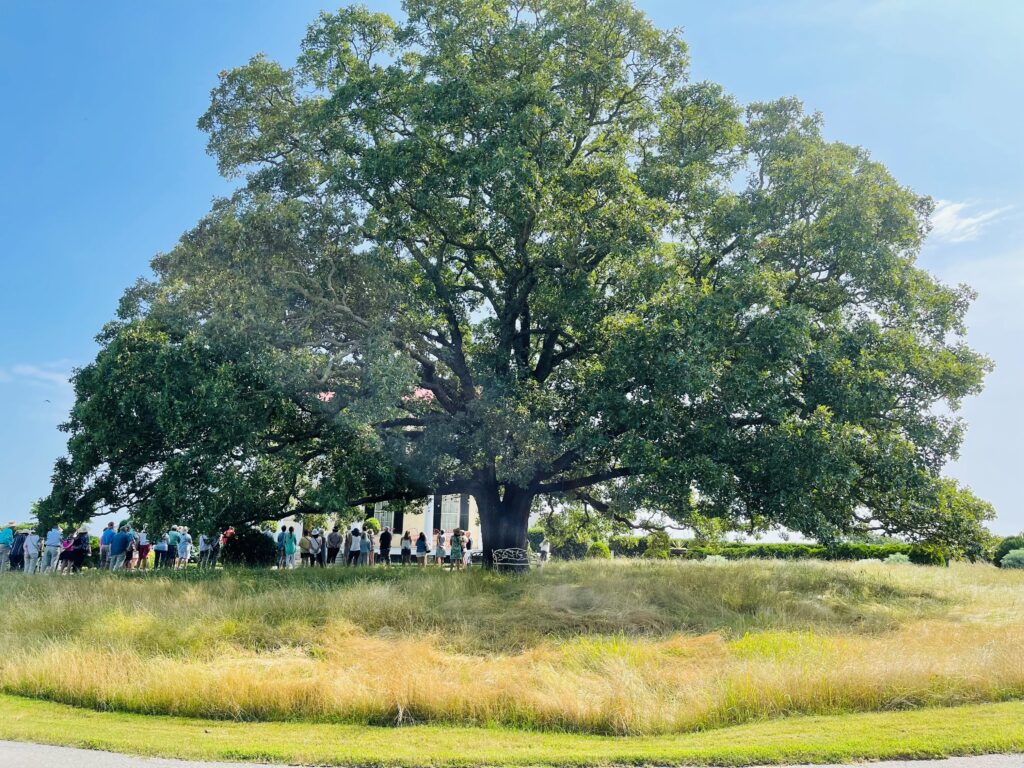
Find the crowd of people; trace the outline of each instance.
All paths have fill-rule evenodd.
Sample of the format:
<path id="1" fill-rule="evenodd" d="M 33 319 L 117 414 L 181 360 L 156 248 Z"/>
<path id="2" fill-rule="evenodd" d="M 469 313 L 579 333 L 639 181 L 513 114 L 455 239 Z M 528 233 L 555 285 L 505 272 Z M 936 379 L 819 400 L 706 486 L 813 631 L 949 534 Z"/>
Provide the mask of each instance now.
<path id="1" fill-rule="evenodd" d="M 34 529 L 20 529 L 13 520 L 0 530 L 0 575 L 9 569 L 27 573 L 69 571 L 80 571 L 91 550 L 91 542 L 87 527 L 81 527 L 71 536 L 65 536 L 64 532 L 56 526 L 41 537 Z"/>
<path id="2" fill-rule="evenodd" d="M 282 525 L 276 536 L 278 554 L 277 567 L 284 569 L 300 567 L 356 566 L 391 565 L 396 532 L 386 526 L 379 533 L 372 528 L 355 526 L 343 533 L 340 526 L 334 526 L 329 534 L 318 528 L 298 536 L 294 526 Z M 471 564 L 472 537 L 469 532 L 458 529 L 452 531 L 450 536 L 442 529 L 435 529 L 431 540 L 421 531 L 414 540 L 411 531 L 405 531 L 398 542 L 400 563 L 407 565 L 415 562 L 423 567 L 429 562 L 444 564 L 447 560 L 453 569 L 462 570 Z"/>
<path id="3" fill-rule="evenodd" d="M 230 527 L 220 534 L 200 534 L 197 543 L 187 526 L 173 526 L 153 542 L 145 530 L 134 530 L 130 524 L 123 524 L 115 530 L 115 525 L 111 521 L 103 531 L 99 539 L 99 568 L 113 570 L 144 570 L 150 567 L 150 553 L 153 553 L 152 564 L 153 569 L 184 569 L 193 558 L 194 553 L 198 554 L 197 565 L 202 568 L 211 568 L 216 565 L 222 548 L 235 533 L 234 527 Z"/>
<path id="4" fill-rule="evenodd" d="M 430 539 L 422 532 L 415 536 L 408 530 L 395 542 L 396 531 L 386 527 L 378 532 L 373 527 L 356 525 L 342 532 L 341 526 L 336 526 L 328 533 L 318 528 L 296 535 L 295 525 L 282 525 L 279 532 L 267 531 L 277 546 L 276 568 L 285 569 L 308 567 L 390 565 L 394 555 L 403 564 L 449 564 L 453 570 L 461 570 L 471 565 L 472 537 L 469 531 L 435 529 Z M 231 527 L 220 533 L 200 534 L 196 543 L 187 526 L 175 526 L 154 540 L 145 529 L 136 530 L 130 523 L 116 524 L 110 521 L 100 534 L 95 566 L 102 570 L 184 569 L 194 559 L 200 568 L 214 568 L 235 529 Z M 32 528 L 21 528 L 11 521 L 0 530 L 0 575 L 9 570 L 28 574 L 54 572 L 79 572 L 93 553 L 88 528 L 83 526 L 69 537 L 56 525 L 42 537 Z"/>

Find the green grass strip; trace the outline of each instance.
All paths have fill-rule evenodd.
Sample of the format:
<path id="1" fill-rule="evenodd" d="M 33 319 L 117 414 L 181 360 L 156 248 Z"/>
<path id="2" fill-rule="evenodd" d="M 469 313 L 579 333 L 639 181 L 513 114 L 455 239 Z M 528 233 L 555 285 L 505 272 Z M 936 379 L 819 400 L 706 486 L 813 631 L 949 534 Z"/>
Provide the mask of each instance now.
<path id="1" fill-rule="evenodd" d="M 821 763 L 879 759 L 928 758 L 972 754 L 1024 752 L 1024 701 L 893 712 L 786 718 L 698 733 L 650 737 L 614 737 L 485 728 L 430 726 L 391 728 L 352 725 L 266 722 L 244 723 L 91 711 L 49 702 L 0 694 L 0 739 L 24 741 L 184 759 L 357 766 L 578 765 L 643 764 L 678 765 L 744 765 L 794 763 Z"/>

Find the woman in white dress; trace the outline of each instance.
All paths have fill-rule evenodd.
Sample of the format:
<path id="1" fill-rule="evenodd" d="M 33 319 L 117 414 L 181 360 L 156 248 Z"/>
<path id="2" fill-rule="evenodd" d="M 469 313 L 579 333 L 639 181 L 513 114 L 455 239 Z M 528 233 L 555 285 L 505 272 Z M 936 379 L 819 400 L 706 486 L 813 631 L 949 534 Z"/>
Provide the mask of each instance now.
<path id="1" fill-rule="evenodd" d="M 180 536 L 178 546 L 178 567 L 182 569 L 186 568 L 188 562 L 191 556 L 191 552 L 193 540 L 187 527 L 181 527 Z"/>

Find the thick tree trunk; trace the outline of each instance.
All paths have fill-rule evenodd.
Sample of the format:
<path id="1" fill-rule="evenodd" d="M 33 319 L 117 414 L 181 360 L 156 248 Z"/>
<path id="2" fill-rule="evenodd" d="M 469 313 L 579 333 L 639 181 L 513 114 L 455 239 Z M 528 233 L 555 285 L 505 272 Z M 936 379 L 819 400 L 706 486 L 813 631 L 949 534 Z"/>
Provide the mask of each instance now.
<path id="1" fill-rule="evenodd" d="M 489 486 L 474 494 L 480 516 L 484 562 L 487 568 L 493 567 L 493 551 L 497 549 L 520 548 L 526 550 L 529 516 L 533 497 L 516 488 L 508 488 L 502 497 L 496 484 Z"/>

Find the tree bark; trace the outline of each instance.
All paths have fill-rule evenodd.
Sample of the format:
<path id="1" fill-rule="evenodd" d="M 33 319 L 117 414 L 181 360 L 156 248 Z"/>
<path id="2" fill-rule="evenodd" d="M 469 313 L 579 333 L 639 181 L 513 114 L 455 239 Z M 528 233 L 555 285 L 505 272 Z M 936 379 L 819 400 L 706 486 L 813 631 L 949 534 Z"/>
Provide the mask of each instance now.
<path id="1" fill-rule="evenodd" d="M 496 483 L 487 483 L 483 488 L 473 494 L 476 501 L 480 518 L 483 550 L 485 567 L 493 568 L 493 551 L 497 549 L 516 548 L 527 549 L 527 532 L 533 495 L 515 487 L 506 487 L 503 495 Z"/>

